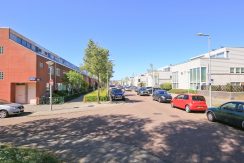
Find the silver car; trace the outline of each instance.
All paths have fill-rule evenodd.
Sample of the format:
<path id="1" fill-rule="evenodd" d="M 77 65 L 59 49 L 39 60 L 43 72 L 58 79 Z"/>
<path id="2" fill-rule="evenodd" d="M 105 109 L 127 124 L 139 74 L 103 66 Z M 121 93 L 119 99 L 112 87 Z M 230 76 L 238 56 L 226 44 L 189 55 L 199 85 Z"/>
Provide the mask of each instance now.
<path id="1" fill-rule="evenodd" d="M 1 100 L 0 98 L 0 118 L 5 118 L 10 115 L 22 114 L 20 113 L 24 112 L 24 106 L 20 104 L 14 103 L 10 103 L 4 100 Z"/>

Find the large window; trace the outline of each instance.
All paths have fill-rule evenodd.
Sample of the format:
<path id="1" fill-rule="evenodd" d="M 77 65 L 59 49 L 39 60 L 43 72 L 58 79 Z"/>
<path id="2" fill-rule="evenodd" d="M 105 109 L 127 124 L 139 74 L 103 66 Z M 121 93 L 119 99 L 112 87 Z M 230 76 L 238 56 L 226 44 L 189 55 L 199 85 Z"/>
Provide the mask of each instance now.
<path id="1" fill-rule="evenodd" d="M 244 71 L 244 68 L 241 68 L 241 72 L 243 75 Z"/>
<path id="2" fill-rule="evenodd" d="M 172 87 L 174 88 L 178 88 L 178 71 L 176 72 L 172 72 Z"/>
<path id="3" fill-rule="evenodd" d="M 4 73 L 2 72 L 0 72 L 0 80 L 3 80 L 4 78 Z"/>
<path id="4" fill-rule="evenodd" d="M 235 68 L 233 67 L 230 68 L 230 73 L 234 73 Z"/>
<path id="5" fill-rule="evenodd" d="M 0 46 L 0 54 L 3 54 L 4 49 L 3 46 Z"/>
<path id="6" fill-rule="evenodd" d="M 236 68 L 236 74 L 239 74 L 240 72 L 240 68 L 238 68 L 240 67 Z"/>
<path id="7" fill-rule="evenodd" d="M 206 67 L 201 67 L 201 82 L 206 82 L 206 73 L 207 75 L 206 71 Z"/>
<path id="8" fill-rule="evenodd" d="M 204 84 L 206 82 L 206 78 L 207 74 L 206 71 L 206 67 L 199 67 L 191 69 L 190 70 L 190 88 L 193 89 L 200 89 L 201 83 Z"/>

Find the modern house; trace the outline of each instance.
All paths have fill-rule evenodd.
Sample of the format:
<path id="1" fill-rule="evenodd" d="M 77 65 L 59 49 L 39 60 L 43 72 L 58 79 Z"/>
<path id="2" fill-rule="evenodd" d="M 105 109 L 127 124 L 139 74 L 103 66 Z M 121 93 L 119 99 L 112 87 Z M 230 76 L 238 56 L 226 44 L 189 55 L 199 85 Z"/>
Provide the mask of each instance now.
<path id="1" fill-rule="evenodd" d="M 62 79 L 65 73 L 71 70 L 79 72 L 83 74 L 85 80 L 92 85 L 96 82 L 85 73 L 81 72 L 79 68 L 71 63 L 46 49 L 29 39 L 9 28 L 0 28 L 0 62 L 1 60 L 0 69 L 0 99 L 5 100 L 10 102 L 25 103 L 34 104 L 38 104 L 41 96 L 45 95 L 45 94 L 49 88 L 49 71 L 48 66 L 46 63 L 48 60 L 54 62 L 53 68 L 51 73 L 53 81 L 53 90 L 61 90 L 66 89 L 65 85 L 62 83 Z"/>
<path id="2" fill-rule="evenodd" d="M 164 67 L 163 67 L 153 71 L 154 72 L 149 72 L 142 74 L 131 77 L 130 78 L 130 85 L 136 86 L 140 86 L 141 82 L 142 83 L 146 86 L 153 87 L 151 86 L 158 87 L 161 85 L 161 84 L 171 82 L 171 66 L 166 66 Z"/>
<path id="3" fill-rule="evenodd" d="M 176 89 L 200 89 L 207 85 L 210 83 L 213 85 L 225 85 L 229 83 L 233 85 L 244 85 L 244 48 L 238 48 L 224 47 L 226 48 L 221 48 L 210 52 L 210 59 L 209 57 L 209 53 L 199 55 L 183 63 L 174 65 L 172 67 L 172 87 Z M 211 72 L 208 71 L 211 64 Z M 209 74 L 211 74 L 211 79 L 209 78 Z"/>

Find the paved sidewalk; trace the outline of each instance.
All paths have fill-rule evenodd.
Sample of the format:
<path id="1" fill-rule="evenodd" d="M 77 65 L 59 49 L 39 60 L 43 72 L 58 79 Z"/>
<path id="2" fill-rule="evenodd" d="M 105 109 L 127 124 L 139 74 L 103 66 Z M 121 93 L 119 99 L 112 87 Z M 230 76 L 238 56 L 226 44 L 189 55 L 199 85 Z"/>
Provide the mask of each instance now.
<path id="1" fill-rule="evenodd" d="M 34 105 L 28 104 L 24 105 L 25 109 L 25 112 L 33 113 L 27 116 L 34 116 L 47 115 L 60 114 L 73 112 L 77 112 L 85 110 L 90 110 L 95 108 L 93 107 L 106 107 L 109 105 L 111 105 L 110 102 L 101 102 L 101 104 L 99 104 L 96 102 L 85 103 L 82 101 L 83 97 L 84 96 L 81 96 L 77 98 L 63 104 L 56 104 L 52 105 L 52 112 L 50 109 L 50 105 Z"/>

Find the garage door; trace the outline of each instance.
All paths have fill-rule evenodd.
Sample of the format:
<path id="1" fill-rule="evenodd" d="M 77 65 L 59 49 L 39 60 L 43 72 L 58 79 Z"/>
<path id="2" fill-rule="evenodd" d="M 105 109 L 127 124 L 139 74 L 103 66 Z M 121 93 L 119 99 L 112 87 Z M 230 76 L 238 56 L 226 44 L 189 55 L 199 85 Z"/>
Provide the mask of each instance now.
<path id="1" fill-rule="evenodd" d="M 15 89 L 16 87 L 15 94 L 15 102 L 18 103 L 26 103 L 26 86 L 24 85 L 16 85 Z"/>

